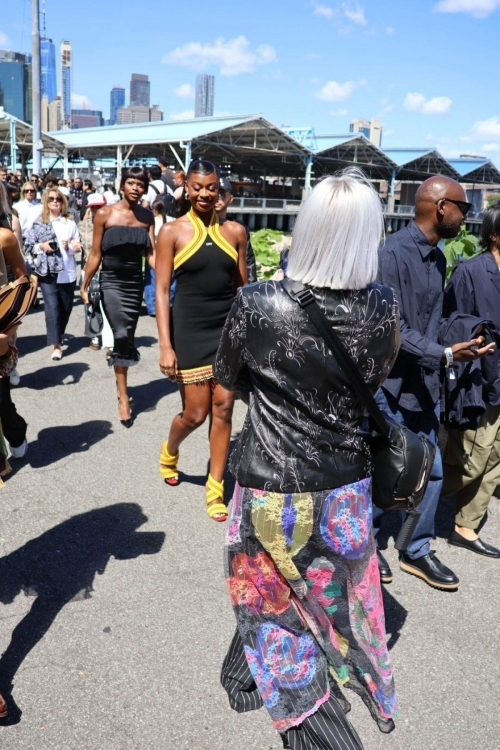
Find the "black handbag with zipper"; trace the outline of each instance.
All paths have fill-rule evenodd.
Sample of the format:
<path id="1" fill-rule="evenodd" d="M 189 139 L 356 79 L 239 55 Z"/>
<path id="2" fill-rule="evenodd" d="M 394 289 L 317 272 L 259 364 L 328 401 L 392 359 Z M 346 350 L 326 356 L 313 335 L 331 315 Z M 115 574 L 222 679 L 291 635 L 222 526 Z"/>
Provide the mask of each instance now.
<path id="1" fill-rule="evenodd" d="M 348 378 L 354 390 L 364 404 L 370 418 L 371 445 L 373 461 L 372 486 L 372 503 L 383 510 L 395 509 L 407 511 L 407 516 L 395 545 L 398 550 L 405 551 L 421 514 L 416 509 L 422 500 L 428 483 L 436 451 L 434 444 L 422 433 L 416 434 L 405 426 L 387 417 L 382 413 L 356 364 L 317 303 L 312 291 L 299 283 L 285 278 L 281 284 L 290 297 L 303 308 L 322 337 L 337 363 Z"/>
<path id="2" fill-rule="evenodd" d="M 100 279 L 98 273 L 92 278 L 87 291 L 89 300 L 89 304 L 85 306 L 85 335 L 92 338 L 96 337 L 102 333 L 104 323 L 101 304 Z"/>

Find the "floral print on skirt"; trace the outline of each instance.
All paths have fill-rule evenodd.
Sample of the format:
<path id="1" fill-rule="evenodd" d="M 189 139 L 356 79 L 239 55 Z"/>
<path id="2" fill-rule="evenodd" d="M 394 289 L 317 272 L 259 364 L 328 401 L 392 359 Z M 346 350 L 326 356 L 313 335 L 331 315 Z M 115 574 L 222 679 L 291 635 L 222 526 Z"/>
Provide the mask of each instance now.
<path id="1" fill-rule="evenodd" d="M 391 731 L 398 710 L 386 639 L 384 613 L 372 526 L 371 479 L 367 479 L 340 488 L 309 493 L 278 493 L 236 486 L 230 509 L 226 541 L 225 563 L 227 584 L 251 673 L 278 732 L 282 733 L 301 723 L 329 698 L 331 689 L 338 694 L 338 684 L 354 689 L 362 698 L 383 732 Z"/>

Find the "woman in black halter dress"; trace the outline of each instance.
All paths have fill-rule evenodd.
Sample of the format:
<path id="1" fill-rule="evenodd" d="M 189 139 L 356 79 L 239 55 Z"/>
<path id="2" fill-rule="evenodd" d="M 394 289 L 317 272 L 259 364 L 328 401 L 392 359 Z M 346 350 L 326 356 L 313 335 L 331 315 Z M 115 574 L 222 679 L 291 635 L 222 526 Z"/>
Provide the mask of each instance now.
<path id="1" fill-rule="evenodd" d="M 156 310 L 160 344 L 160 369 L 168 377 L 179 382 L 183 411 L 172 420 L 168 439 L 161 445 L 160 472 L 167 484 L 174 486 L 179 483 L 178 463 L 180 443 L 209 417 L 210 467 L 206 487 L 207 513 L 215 521 L 224 521 L 227 516 L 224 500 L 223 476 L 229 446 L 234 395 L 214 380 L 212 368 L 224 324 L 234 299 L 236 289 L 247 282 L 246 259 L 247 239 L 245 229 L 235 221 L 220 224 L 215 209 L 220 189 L 219 177 L 215 165 L 201 158 L 190 165 L 186 180 L 189 212 L 172 223 L 163 225 L 158 236 Z M 171 314 L 169 305 L 171 278 L 174 270 L 176 279 L 175 297 Z"/>
<path id="2" fill-rule="evenodd" d="M 134 338 L 143 297 L 143 276 L 142 265 L 144 256 L 154 268 L 154 219 L 151 210 L 142 207 L 139 202 L 148 187 L 147 175 L 142 168 L 133 167 L 123 172 L 122 180 L 123 200 L 112 206 L 105 206 L 96 213 L 94 224 L 93 247 L 85 268 L 85 275 L 81 290 L 84 301 L 88 302 L 87 289 L 101 262 L 101 294 L 103 308 L 114 334 L 114 347 L 108 362 L 115 370 L 119 402 L 119 415 L 121 423 L 129 428 L 132 424 L 127 386 L 127 368 L 138 363 L 140 356 L 135 346 Z"/>

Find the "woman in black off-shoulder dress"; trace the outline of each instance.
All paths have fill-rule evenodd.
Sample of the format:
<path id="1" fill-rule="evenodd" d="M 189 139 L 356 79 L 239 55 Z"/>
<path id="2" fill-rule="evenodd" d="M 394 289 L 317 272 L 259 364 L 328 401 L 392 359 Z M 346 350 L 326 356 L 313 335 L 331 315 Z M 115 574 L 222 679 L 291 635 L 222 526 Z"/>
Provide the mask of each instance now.
<path id="1" fill-rule="evenodd" d="M 130 428 L 132 421 L 127 386 L 128 367 L 138 363 L 140 356 L 135 346 L 134 338 L 143 297 L 143 257 L 154 267 L 154 220 L 152 212 L 140 205 L 140 200 L 148 188 L 148 177 L 142 168 L 133 167 L 123 172 L 121 188 L 125 197 L 119 203 L 101 208 L 95 215 L 92 251 L 85 267 L 85 275 L 81 291 L 84 302 L 88 303 L 87 289 L 101 262 L 101 294 L 103 308 L 114 334 L 114 347 L 108 362 L 115 370 L 118 394 L 118 407 L 120 422 Z"/>

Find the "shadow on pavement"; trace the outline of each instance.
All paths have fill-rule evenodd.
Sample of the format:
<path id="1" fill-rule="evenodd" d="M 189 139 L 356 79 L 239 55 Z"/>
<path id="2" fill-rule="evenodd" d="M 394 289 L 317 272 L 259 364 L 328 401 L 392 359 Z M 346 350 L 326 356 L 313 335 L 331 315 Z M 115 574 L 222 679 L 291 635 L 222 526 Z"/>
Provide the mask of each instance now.
<path id="1" fill-rule="evenodd" d="M 156 337 L 148 336 L 135 336 L 135 346 L 139 349 L 144 348 L 148 348 L 158 343 L 158 339 Z"/>
<path id="2" fill-rule="evenodd" d="M 49 361 L 50 355 L 50 350 L 46 343 L 47 339 L 46 334 L 23 336 L 22 325 L 19 330 L 16 344 L 19 350 L 20 358 L 24 355 L 30 354 L 41 350 L 47 347 L 47 358 Z"/>
<path id="3" fill-rule="evenodd" d="M 32 468 L 36 469 L 48 466 L 74 453 L 87 451 L 91 446 L 104 439 L 112 433 L 112 423 L 102 420 L 92 420 L 81 424 L 68 426 L 64 425 L 46 428 L 40 431 L 36 440 L 30 443 L 27 458 Z"/>
<path id="4" fill-rule="evenodd" d="M 20 592 L 36 598 L 29 612 L 14 629 L 10 643 L 0 660 L 0 692 L 8 701 L 9 717 L 2 723 L 13 724 L 20 722 L 21 712 L 11 695 L 14 678 L 25 658 L 47 632 L 58 614 L 67 603 L 90 598 L 96 574 L 103 575 L 111 557 L 120 560 L 133 559 L 145 554 L 157 554 L 161 549 L 165 539 L 164 532 L 140 532 L 136 530 L 148 520 L 139 505 L 132 503 L 119 503 L 77 515 L 49 530 L 17 550 L 0 559 L 0 602 L 10 604 Z"/>
<path id="5" fill-rule="evenodd" d="M 178 390 L 178 384 L 171 382 L 168 378 L 164 377 L 160 379 L 153 380 L 148 383 L 137 386 L 128 386 L 129 394 L 133 401 L 133 406 L 134 416 L 143 412 L 153 411 L 162 398 L 171 394 Z"/>
<path id="6" fill-rule="evenodd" d="M 79 362 L 69 363 L 62 363 L 41 368 L 34 372 L 26 374 L 22 374 L 20 386 L 35 390 L 44 390 L 51 387 L 76 384 L 80 381 L 84 373 L 91 369 L 88 364 Z"/>
<path id="7" fill-rule="evenodd" d="M 382 594 L 383 598 L 388 649 L 390 650 L 395 646 L 399 639 L 408 614 L 407 610 L 390 594 L 387 586 L 382 586 Z"/>

